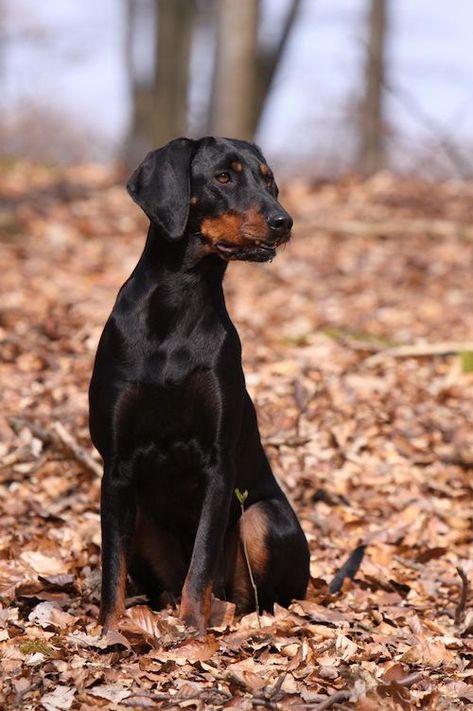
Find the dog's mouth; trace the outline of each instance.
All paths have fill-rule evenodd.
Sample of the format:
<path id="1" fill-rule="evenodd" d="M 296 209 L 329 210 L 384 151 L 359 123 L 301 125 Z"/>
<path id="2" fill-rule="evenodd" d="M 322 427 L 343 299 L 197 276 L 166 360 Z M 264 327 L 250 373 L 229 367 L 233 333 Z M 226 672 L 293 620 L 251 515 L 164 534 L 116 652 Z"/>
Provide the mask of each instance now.
<path id="1" fill-rule="evenodd" d="M 275 242 L 270 243 L 260 240 L 253 240 L 245 244 L 239 244 L 223 241 L 215 242 L 214 247 L 220 257 L 228 261 L 231 260 L 252 261 L 259 262 L 271 261 L 276 255 L 276 251 L 278 247 L 289 239 L 289 235 Z"/>

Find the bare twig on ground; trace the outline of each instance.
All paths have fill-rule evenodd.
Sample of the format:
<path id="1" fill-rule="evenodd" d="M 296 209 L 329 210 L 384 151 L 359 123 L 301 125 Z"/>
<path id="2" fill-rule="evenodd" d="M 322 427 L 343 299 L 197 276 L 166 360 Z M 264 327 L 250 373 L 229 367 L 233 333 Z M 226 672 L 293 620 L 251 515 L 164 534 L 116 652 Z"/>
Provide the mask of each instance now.
<path id="1" fill-rule="evenodd" d="M 473 342 L 443 342 L 441 343 L 423 343 L 408 345 L 404 345 L 388 348 L 366 359 L 365 365 L 370 366 L 377 365 L 388 358 L 424 357 L 431 356 L 444 356 L 473 351 Z"/>
<path id="2" fill-rule="evenodd" d="M 300 440 L 300 426 L 302 417 L 306 414 L 307 408 L 313 396 L 310 394 L 302 384 L 298 378 L 294 382 L 294 399 L 297 406 L 297 414 L 295 426 L 296 439 Z"/>
<path id="3" fill-rule="evenodd" d="M 280 675 L 275 682 L 270 688 L 266 690 L 265 697 L 269 700 L 276 700 L 280 694 L 282 686 L 286 677 L 287 673 L 283 671 Z"/>
<path id="4" fill-rule="evenodd" d="M 52 426 L 53 431 L 57 436 L 66 451 L 73 455 L 73 458 L 81 464 L 92 473 L 99 477 L 101 476 L 102 470 L 100 466 L 91 456 L 64 427 L 60 422 L 55 422 Z"/>
<path id="5" fill-rule="evenodd" d="M 100 466 L 92 457 L 65 428 L 60 422 L 54 422 L 49 430 L 43 427 L 34 422 L 24 418 L 10 417 L 9 422 L 13 429 L 17 431 L 23 427 L 27 427 L 32 433 L 36 437 L 42 441 L 44 445 L 49 445 L 64 452 L 75 460 L 87 471 L 95 476 L 100 477 L 102 472 Z"/>
<path id="6" fill-rule="evenodd" d="M 280 698 L 285 694 L 281 691 L 283 682 L 286 677 L 286 672 L 283 672 L 277 679 L 272 686 L 263 688 L 261 695 L 254 696 L 251 700 L 252 705 L 256 707 L 259 706 L 264 706 L 265 708 L 276 709 L 278 708 L 277 703 Z"/>
<path id="7" fill-rule="evenodd" d="M 421 564 L 409 559 L 403 557 L 398 555 L 393 555 L 393 559 L 400 563 L 402 565 L 408 568 L 417 572 L 423 572 L 425 567 Z"/>
<path id="8" fill-rule="evenodd" d="M 411 686 L 421 680 L 423 676 L 422 672 L 413 672 L 413 673 L 395 682 L 399 685 L 407 688 Z"/>
<path id="9" fill-rule="evenodd" d="M 465 572 L 460 566 L 456 567 L 457 572 L 460 577 L 462 585 L 461 590 L 460 598 L 455 610 L 455 614 L 454 621 L 456 626 L 459 626 L 461 623 L 463 618 L 463 614 L 465 610 L 467 600 L 469 588 L 469 582 L 467 576 Z"/>
<path id="10" fill-rule="evenodd" d="M 46 445 L 53 445 L 53 439 L 50 432 L 35 422 L 25 418 L 15 417 L 11 417 L 7 419 L 13 431 L 18 434 L 21 429 L 25 427 L 30 430 L 34 437 L 42 441 Z"/>
<path id="11" fill-rule="evenodd" d="M 310 442 L 310 438 L 290 438 L 286 439 L 269 439 L 264 441 L 265 446 L 271 446 L 277 448 L 283 447 L 296 448 L 303 446 L 309 442 Z"/>
<path id="12" fill-rule="evenodd" d="M 349 700 L 352 692 L 348 690 L 341 690 L 329 696 L 319 703 L 295 704 L 294 708 L 298 708 L 311 709 L 311 711 L 323 711 L 330 708 L 336 704 L 345 702 Z M 422 672 L 415 672 L 395 682 L 396 684 L 405 688 L 408 688 L 422 679 Z"/>
<path id="13" fill-rule="evenodd" d="M 344 702 L 350 700 L 351 692 L 348 690 L 342 690 L 333 694 L 323 701 L 314 705 L 305 705 L 305 708 L 310 708 L 316 711 L 322 711 L 330 708 L 336 704 Z"/>
<path id="14" fill-rule="evenodd" d="M 384 344 L 367 341 L 357 340 L 353 338 L 347 337 L 340 337 L 338 340 L 344 345 L 353 350 L 356 351 L 366 352 L 376 354 L 383 350 L 387 347 Z"/>

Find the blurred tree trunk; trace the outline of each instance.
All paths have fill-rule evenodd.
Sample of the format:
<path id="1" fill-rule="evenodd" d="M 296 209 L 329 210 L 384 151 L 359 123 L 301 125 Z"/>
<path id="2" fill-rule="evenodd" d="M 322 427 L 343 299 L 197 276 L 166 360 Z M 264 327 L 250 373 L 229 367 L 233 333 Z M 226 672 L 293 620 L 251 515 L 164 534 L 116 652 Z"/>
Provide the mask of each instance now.
<path id="1" fill-rule="evenodd" d="M 301 5 L 301 0 L 292 0 L 277 42 L 270 48 L 258 45 L 258 31 L 261 9 L 259 0 L 217 0 L 216 10 L 217 16 L 217 32 L 214 73 L 209 115 L 208 132 L 219 135 L 236 136 L 240 138 L 251 139 L 256 131 L 275 76 L 283 56 L 293 27 Z"/>
<path id="2" fill-rule="evenodd" d="M 133 167 L 149 149 L 187 132 L 187 103 L 190 75 L 190 53 L 197 12 L 197 0 L 125 0 L 127 12 L 127 31 L 125 49 L 132 107 L 131 125 L 124 153 L 128 167 Z M 258 45 L 258 34 L 261 0 L 200 0 L 199 9 L 201 21 L 204 14 L 216 22 L 216 43 L 213 76 L 206 131 L 219 135 L 230 135 L 251 139 L 256 131 L 265 103 L 283 56 L 302 0 L 291 0 L 279 37 L 272 46 Z M 144 41 L 152 42 L 150 53 L 152 60 L 142 78 L 137 75 L 134 59 L 137 47 Z M 153 26 L 152 39 L 148 39 L 146 31 L 152 22 Z M 154 22 L 150 17 L 154 9 Z"/>
<path id="3" fill-rule="evenodd" d="M 157 43 L 155 50 L 155 71 L 153 111 L 153 144 L 157 146 L 167 142 L 171 139 L 185 134 L 187 129 L 187 103 L 190 57 L 195 7 L 195 0 L 156 0 L 156 17 L 157 25 L 156 29 Z"/>
<path id="4" fill-rule="evenodd" d="M 259 20 L 259 0 L 218 0 L 216 8 L 217 18 L 217 34 L 215 60 L 209 122 L 209 131 L 213 134 L 238 137 L 244 139 L 251 139 L 253 135 L 253 104 L 255 92 L 255 76 L 257 45 L 257 36 Z"/>
<path id="5" fill-rule="evenodd" d="M 151 122 L 151 95 L 149 83 L 140 80 L 137 76 L 134 61 L 134 50 L 138 21 L 138 0 L 125 0 L 126 17 L 125 22 L 125 63 L 129 90 L 130 94 L 131 112 L 130 124 L 123 152 L 124 161 L 128 169 L 132 169 L 142 158 L 150 146 Z"/>
<path id="6" fill-rule="evenodd" d="M 154 23 L 153 46 L 150 53 L 153 59 L 146 81 L 137 76 L 133 58 L 135 44 L 141 40 L 138 18 L 139 4 L 137 0 L 126 0 L 127 18 L 125 48 L 126 62 L 131 96 L 132 110 L 131 124 L 125 149 L 125 161 L 129 168 L 139 162 L 147 151 L 185 133 L 187 129 L 187 96 L 192 33 L 195 10 L 195 0 L 152 0 L 152 8 L 154 12 Z"/>
<path id="7" fill-rule="evenodd" d="M 369 0 L 369 10 L 367 19 L 368 35 L 365 68 L 365 89 L 360 108 L 360 130 L 358 164 L 359 170 L 366 174 L 371 174 L 384 167 L 386 155 L 385 148 L 385 132 L 383 107 L 384 91 L 383 87 L 385 75 L 385 48 L 388 25 L 387 10 L 387 0 Z"/>

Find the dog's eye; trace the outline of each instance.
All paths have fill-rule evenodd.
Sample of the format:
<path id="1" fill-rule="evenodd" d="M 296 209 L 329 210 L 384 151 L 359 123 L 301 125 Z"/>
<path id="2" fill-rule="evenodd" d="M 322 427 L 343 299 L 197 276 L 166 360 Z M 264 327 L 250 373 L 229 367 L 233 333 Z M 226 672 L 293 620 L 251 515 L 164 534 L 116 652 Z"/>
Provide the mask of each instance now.
<path id="1" fill-rule="evenodd" d="M 229 173 L 227 172 L 222 172 L 218 174 L 215 177 L 217 181 L 223 184 L 229 183 L 231 181 L 231 177 Z"/>
<path id="2" fill-rule="evenodd" d="M 270 188 L 273 186 L 274 182 L 274 178 L 271 176 L 266 176 L 265 182 L 267 187 Z"/>

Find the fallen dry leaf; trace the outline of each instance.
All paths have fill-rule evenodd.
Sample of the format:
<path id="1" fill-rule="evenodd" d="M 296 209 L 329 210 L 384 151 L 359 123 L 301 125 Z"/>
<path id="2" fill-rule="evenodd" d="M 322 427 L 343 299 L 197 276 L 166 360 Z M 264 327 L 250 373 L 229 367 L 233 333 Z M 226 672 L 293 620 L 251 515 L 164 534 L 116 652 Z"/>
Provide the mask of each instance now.
<path id="1" fill-rule="evenodd" d="M 58 685 L 52 692 L 45 694 L 41 698 L 41 705 L 48 711 L 68 711 L 71 707 L 73 703 L 76 690 L 72 687 Z"/>
<path id="2" fill-rule="evenodd" d="M 26 563 L 37 573 L 43 575 L 57 575 L 63 573 L 64 569 L 64 562 L 58 558 L 46 555 L 39 551 L 28 550 L 21 553 L 19 558 Z"/>
<path id="3" fill-rule="evenodd" d="M 72 626 L 76 620 L 73 616 L 68 613 L 63 611 L 59 606 L 49 602 L 42 602 L 34 608 L 28 617 L 29 620 L 36 623 L 45 628 L 51 626 L 59 628 L 64 628 Z"/>
<path id="4" fill-rule="evenodd" d="M 131 691 L 118 684 L 103 684 L 92 687 L 88 689 L 88 695 L 105 699 L 114 703 L 114 704 L 118 704 L 131 695 Z"/>

